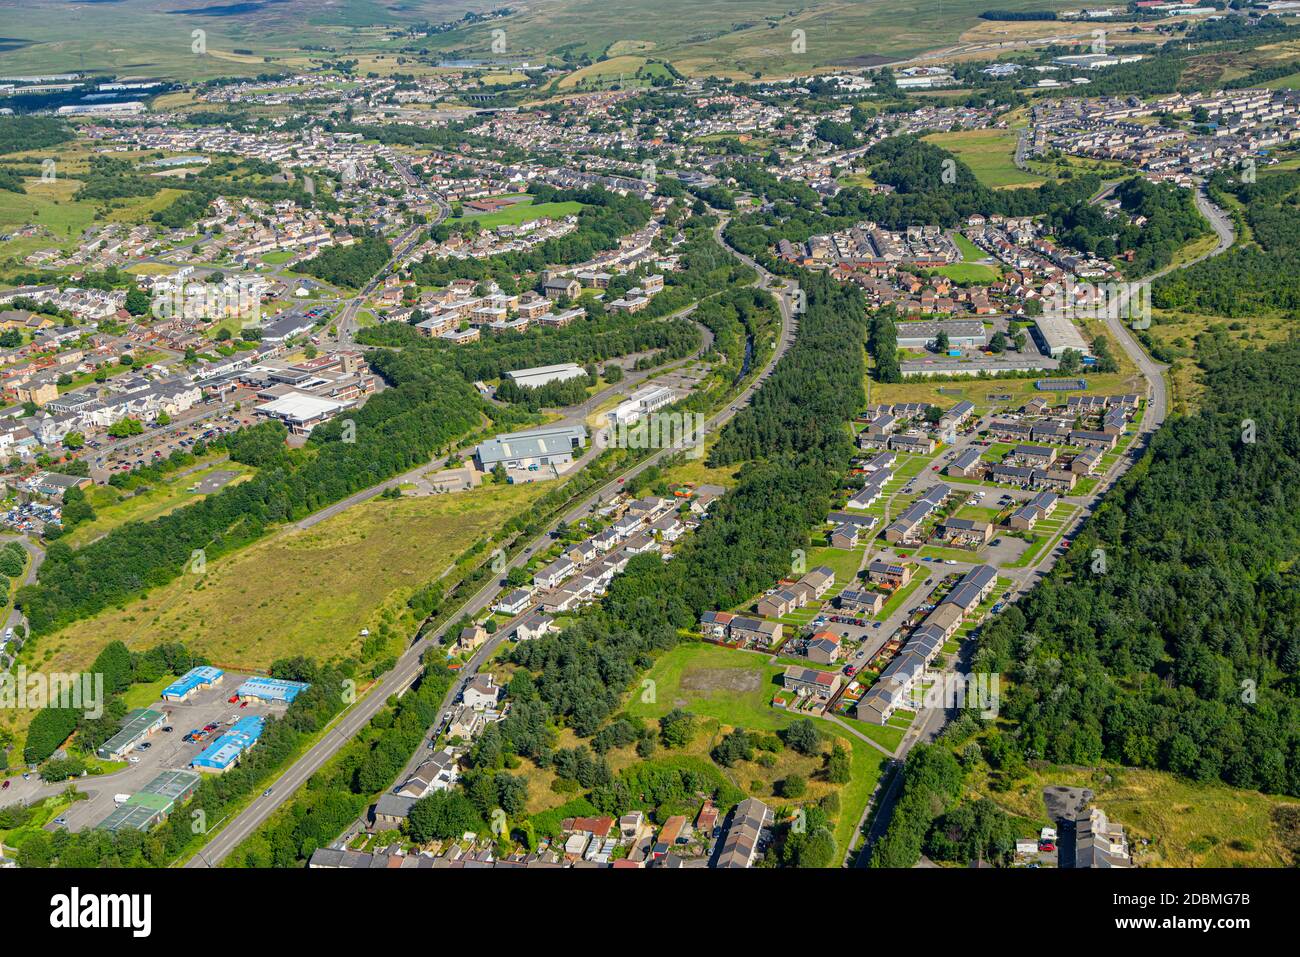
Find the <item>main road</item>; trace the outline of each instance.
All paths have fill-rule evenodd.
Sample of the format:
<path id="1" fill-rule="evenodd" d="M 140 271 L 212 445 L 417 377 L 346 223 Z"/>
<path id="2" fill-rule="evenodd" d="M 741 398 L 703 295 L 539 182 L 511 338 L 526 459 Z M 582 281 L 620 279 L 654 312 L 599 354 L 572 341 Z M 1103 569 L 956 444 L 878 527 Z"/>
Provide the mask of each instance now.
<path id="1" fill-rule="evenodd" d="M 188 867 L 216 867 L 296 792 L 298 788 L 365 727 L 391 696 L 404 694 L 424 671 L 423 654 L 436 645 L 449 626 L 418 638 L 375 686 L 337 718 L 320 740 L 284 771 L 271 787 L 242 810 L 198 853 L 184 865 Z M 666 447 L 626 470 L 592 492 L 560 518 L 555 519 L 447 620 L 454 623 L 466 615 L 476 616 L 490 606 L 503 589 L 502 581 L 510 570 L 526 563 L 547 541 L 561 522 L 572 522 L 589 513 L 593 507 L 617 494 L 627 481 L 678 450 Z M 781 330 L 777 345 L 763 369 L 739 395 L 706 421 L 706 430 L 721 428 L 748 402 L 792 344 L 797 327 L 793 303 L 795 284 L 775 277 L 752 260 L 727 245 L 720 237 L 725 218 L 714 233 L 733 255 L 757 271 L 762 286 L 775 290 L 781 315 Z M 473 659 L 457 672 L 457 679 L 438 710 L 440 714 L 456 700 L 465 684 L 503 641 L 510 630 L 501 629 L 479 648 Z"/>

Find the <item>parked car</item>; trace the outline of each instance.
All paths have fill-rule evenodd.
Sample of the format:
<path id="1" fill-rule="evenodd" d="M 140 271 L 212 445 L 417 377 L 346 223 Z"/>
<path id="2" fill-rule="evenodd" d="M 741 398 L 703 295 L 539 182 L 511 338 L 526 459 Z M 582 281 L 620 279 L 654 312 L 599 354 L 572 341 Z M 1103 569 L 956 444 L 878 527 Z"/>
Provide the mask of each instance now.
<path id="1" fill-rule="evenodd" d="M 2 785 L 0 785 L 0 790 L 8 790 L 10 787 L 10 782 L 7 778 L 6 780 L 4 780 Z"/>

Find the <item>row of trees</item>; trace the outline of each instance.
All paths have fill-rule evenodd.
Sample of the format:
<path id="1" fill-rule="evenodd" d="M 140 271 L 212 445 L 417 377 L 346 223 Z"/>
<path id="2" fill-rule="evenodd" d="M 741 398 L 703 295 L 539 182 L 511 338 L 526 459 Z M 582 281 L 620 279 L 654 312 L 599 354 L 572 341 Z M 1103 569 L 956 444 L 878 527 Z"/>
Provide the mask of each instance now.
<path id="1" fill-rule="evenodd" d="M 494 416 L 501 411 L 487 405 L 463 378 L 413 354 L 380 351 L 372 355 L 372 366 L 391 386 L 345 417 L 316 428 L 305 451 L 284 448 L 285 429 L 277 423 L 263 423 L 227 439 L 231 459 L 260 468 L 257 476 L 149 522 L 130 522 L 78 550 L 56 541 L 50 545 L 39 583 L 21 588 L 16 599 L 27 615 L 34 635 L 44 634 L 175 579 L 200 552 L 208 559 L 259 538 L 270 525 L 299 518 L 428 460 L 432 453 L 479 426 L 481 412 Z"/>

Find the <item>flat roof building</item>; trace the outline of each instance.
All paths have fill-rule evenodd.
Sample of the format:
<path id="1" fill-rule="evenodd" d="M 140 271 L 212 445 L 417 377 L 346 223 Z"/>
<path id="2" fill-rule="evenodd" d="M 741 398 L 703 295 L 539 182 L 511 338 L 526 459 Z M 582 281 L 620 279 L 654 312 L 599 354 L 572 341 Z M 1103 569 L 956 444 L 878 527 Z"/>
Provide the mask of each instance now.
<path id="1" fill-rule="evenodd" d="M 573 461 L 573 452 L 584 447 L 587 440 L 587 432 L 584 426 L 568 426 L 499 435 L 480 444 L 474 455 L 483 471 L 491 471 L 498 463 L 509 469 L 527 469 L 534 466 L 567 464 Z"/>
<path id="2" fill-rule="evenodd" d="M 205 771 L 223 773 L 233 767 L 242 754 L 257 743 L 265 727 L 265 720 L 259 716 L 242 717 L 229 731 L 220 736 L 191 762 L 192 767 Z"/>
<path id="3" fill-rule="evenodd" d="M 253 677 L 246 680 L 239 688 L 236 693 L 241 700 L 251 699 L 266 702 L 291 704 L 300 693 L 311 686 L 307 683 L 264 677 Z"/>
<path id="4" fill-rule="evenodd" d="M 199 690 L 219 685 L 224 677 L 224 670 L 210 666 L 199 666 L 192 669 L 162 690 L 160 697 L 164 700 L 171 701 L 185 701 Z"/>
<path id="5" fill-rule="evenodd" d="M 574 363 L 563 363 L 554 365 L 524 369 L 505 373 L 506 377 L 519 387 L 528 388 L 537 388 L 552 382 L 561 382 L 585 376 L 586 372 L 582 367 Z"/>
<path id="6" fill-rule="evenodd" d="M 315 426 L 331 418 L 342 410 L 348 407 L 348 403 L 296 391 L 291 391 L 281 397 L 259 405 L 255 409 L 256 413 L 267 418 L 273 418 L 285 423 L 293 434 L 309 434 Z"/>
<path id="7" fill-rule="evenodd" d="M 121 729 L 96 750 L 96 755 L 105 760 L 121 760 L 133 750 L 140 742 L 164 725 L 166 717 L 163 712 L 139 707 L 127 713 Z"/>
<path id="8" fill-rule="evenodd" d="M 1081 356 L 1091 356 L 1091 348 L 1073 321 L 1067 316 L 1043 315 L 1035 318 L 1035 336 L 1046 353 L 1054 358 L 1059 358 L 1068 350 L 1072 349 L 1079 352 Z"/>

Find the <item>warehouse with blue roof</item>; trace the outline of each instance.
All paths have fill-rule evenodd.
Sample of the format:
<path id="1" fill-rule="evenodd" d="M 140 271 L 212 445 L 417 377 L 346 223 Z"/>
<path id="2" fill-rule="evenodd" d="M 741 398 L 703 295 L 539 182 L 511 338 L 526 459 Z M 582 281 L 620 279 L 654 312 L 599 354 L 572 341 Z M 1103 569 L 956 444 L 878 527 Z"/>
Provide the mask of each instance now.
<path id="1" fill-rule="evenodd" d="M 265 722 L 263 718 L 255 716 L 241 718 L 226 732 L 220 735 L 211 745 L 192 760 L 191 766 L 199 770 L 219 773 L 223 773 L 233 767 L 241 755 L 256 744 L 264 730 Z"/>
<path id="2" fill-rule="evenodd" d="M 160 695 L 163 700 L 174 701 L 186 701 L 196 692 L 203 689 L 219 685 L 224 677 L 224 670 L 211 666 L 200 666 L 192 669 L 165 688 Z"/>
<path id="3" fill-rule="evenodd" d="M 239 688 L 236 693 L 241 700 L 253 700 L 265 703 L 292 703 L 298 695 L 310 687 L 308 683 L 265 677 L 252 677 L 245 681 Z"/>

